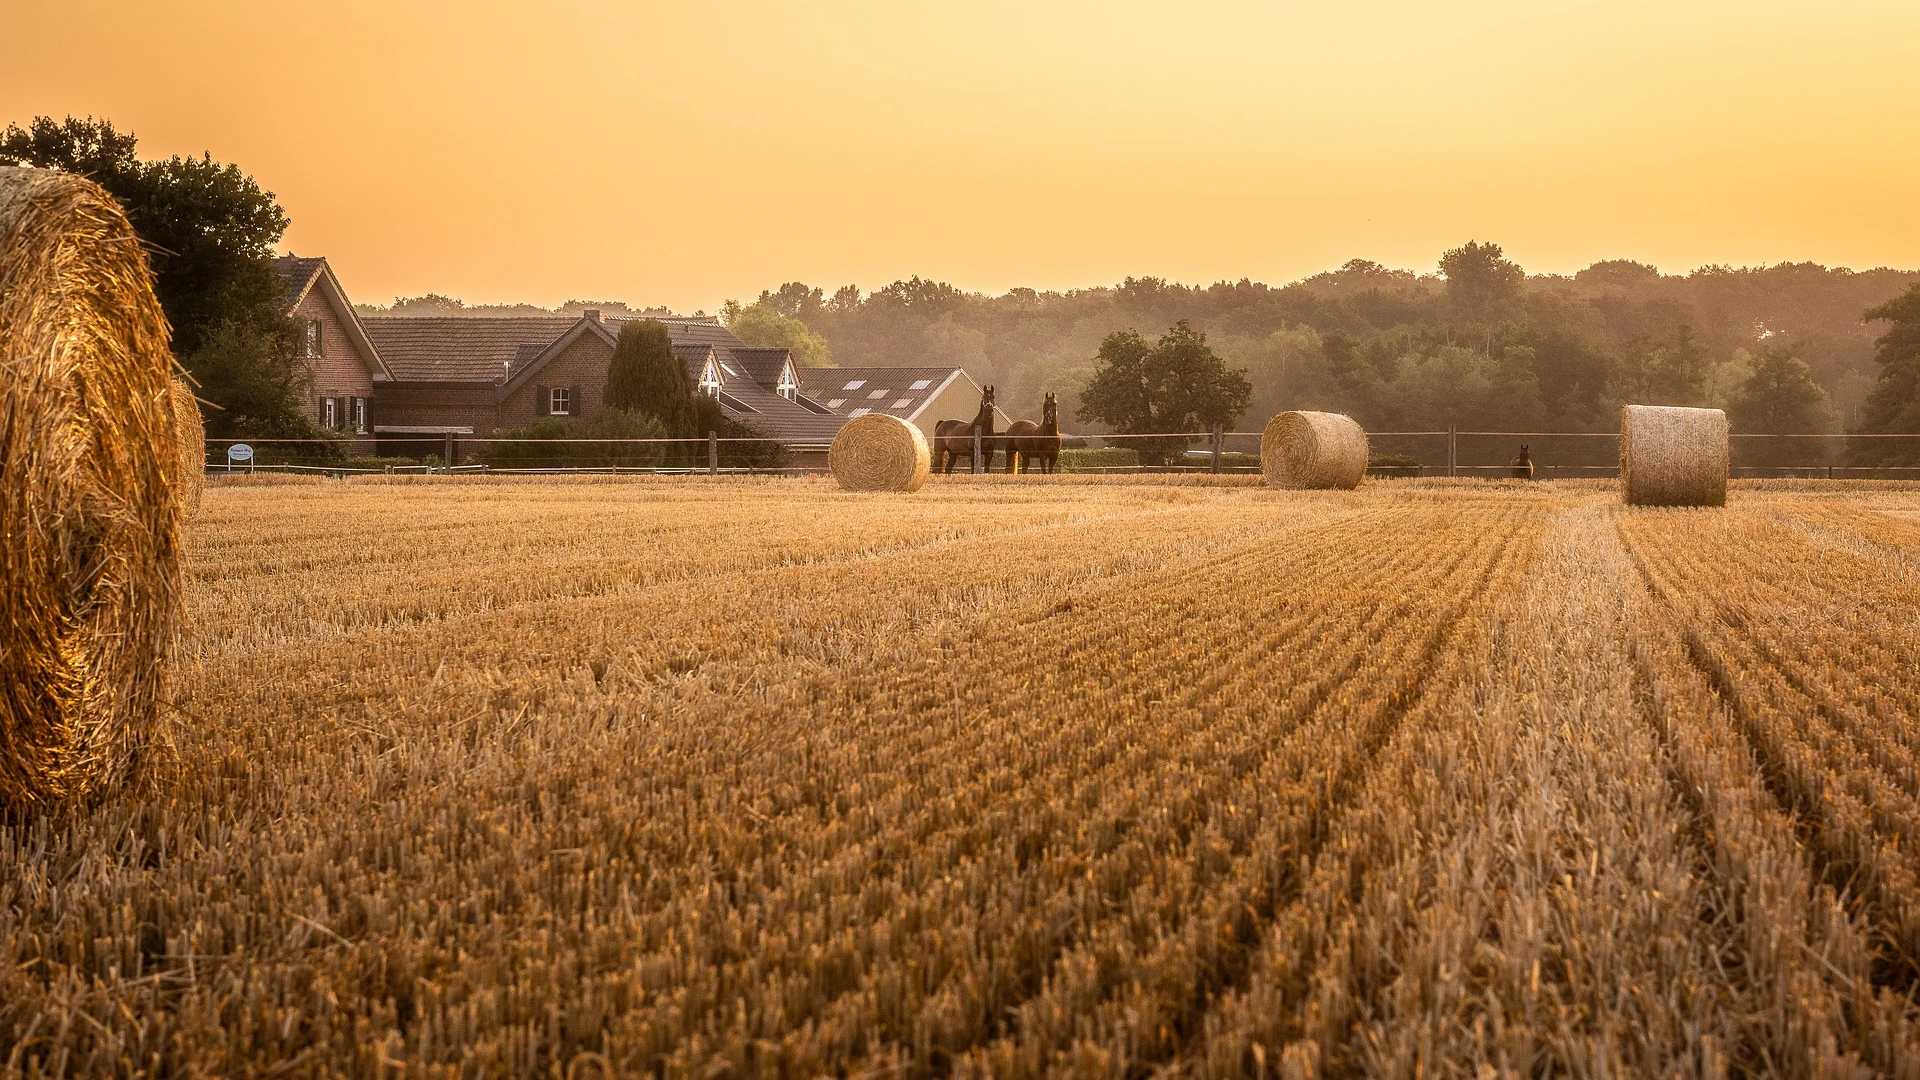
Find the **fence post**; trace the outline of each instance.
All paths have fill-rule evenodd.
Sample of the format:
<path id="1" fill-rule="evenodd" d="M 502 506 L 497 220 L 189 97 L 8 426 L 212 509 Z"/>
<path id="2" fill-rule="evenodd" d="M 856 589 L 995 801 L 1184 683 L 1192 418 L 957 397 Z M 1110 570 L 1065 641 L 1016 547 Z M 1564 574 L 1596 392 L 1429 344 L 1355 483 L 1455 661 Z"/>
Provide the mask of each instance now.
<path id="1" fill-rule="evenodd" d="M 1212 433 L 1212 443 L 1211 472 L 1216 475 L 1221 473 L 1224 435 L 1222 423 L 1214 423 Z"/>
<path id="2" fill-rule="evenodd" d="M 454 465 L 455 441 L 453 432 L 444 432 L 443 437 L 443 461 L 446 467 L 450 468 Z"/>
<path id="3" fill-rule="evenodd" d="M 719 460 L 717 441 L 717 432 L 710 430 L 708 434 L 708 469 L 709 475 L 717 475 Z"/>
<path id="4" fill-rule="evenodd" d="M 1448 474 L 1449 478 L 1456 476 L 1457 470 L 1457 429 L 1455 423 L 1450 423 L 1448 433 Z"/>
<path id="5" fill-rule="evenodd" d="M 972 434 L 973 439 L 971 472 L 976 475 L 984 474 L 985 470 L 982 458 L 983 450 L 983 434 L 976 425 Z"/>

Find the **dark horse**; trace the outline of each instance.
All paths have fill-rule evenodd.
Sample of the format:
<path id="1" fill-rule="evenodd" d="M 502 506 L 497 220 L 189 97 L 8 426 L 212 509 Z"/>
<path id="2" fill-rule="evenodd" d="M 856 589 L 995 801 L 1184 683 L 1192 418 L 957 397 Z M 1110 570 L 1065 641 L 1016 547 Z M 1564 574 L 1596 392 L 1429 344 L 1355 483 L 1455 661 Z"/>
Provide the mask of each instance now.
<path id="1" fill-rule="evenodd" d="M 976 430 L 982 437 L 982 455 L 984 459 L 979 465 L 981 471 L 989 470 L 998 444 L 994 431 L 994 387 L 988 384 L 983 391 L 979 410 L 973 421 L 944 420 L 937 423 L 935 429 L 933 471 L 951 474 L 956 458 L 964 455 L 971 463 L 973 458 L 973 437 Z"/>
<path id="2" fill-rule="evenodd" d="M 1055 471 L 1061 446 L 1057 413 L 1056 395 L 1052 391 L 1045 394 L 1042 422 L 1038 425 L 1026 420 L 1014 421 L 1005 432 L 1008 474 L 1029 471 L 1033 462 L 1037 459 L 1043 473 L 1050 474 Z"/>
<path id="3" fill-rule="evenodd" d="M 1534 467 L 1530 458 L 1527 444 L 1522 444 L 1519 455 L 1510 463 L 1513 478 L 1532 479 L 1534 475 Z"/>

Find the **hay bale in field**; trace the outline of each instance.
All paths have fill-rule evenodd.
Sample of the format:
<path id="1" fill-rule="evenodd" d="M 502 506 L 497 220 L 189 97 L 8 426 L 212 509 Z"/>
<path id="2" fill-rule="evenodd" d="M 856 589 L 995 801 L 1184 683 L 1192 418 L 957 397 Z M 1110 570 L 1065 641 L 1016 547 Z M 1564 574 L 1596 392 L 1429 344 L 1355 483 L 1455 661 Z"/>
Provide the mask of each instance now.
<path id="1" fill-rule="evenodd" d="M 174 416 L 180 501 L 183 515 L 190 518 L 198 513 L 205 484 L 205 430 L 197 399 L 185 380 L 177 375 L 170 379 L 170 398 Z"/>
<path id="2" fill-rule="evenodd" d="M 1354 489 L 1365 476 L 1368 459 L 1368 442 L 1364 430 L 1346 414 L 1306 411 L 1290 411 L 1277 414 L 1263 431 L 1260 450 L 1262 471 L 1269 485 L 1292 489 Z"/>
<path id="3" fill-rule="evenodd" d="M 1620 478 L 1625 503 L 1636 506 L 1725 506 L 1728 471 L 1728 424 L 1724 411 L 1713 409 L 1627 405 L 1623 407 L 1620 446 Z"/>
<path id="4" fill-rule="evenodd" d="M 169 329 L 153 293 L 146 259 L 123 212 L 100 186 L 72 175 L 34 169 L 0 168 L 0 522 L 6 534 L 0 564 L 0 808 L 22 812 L 89 795 L 139 775 L 168 744 L 158 713 L 180 622 L 179 433 L 170 388 Z"/>
<path id="5" fill-rule="evenodd" d="M 866 413 L 843 426 L 830 445 L 828 459 L 830 472 L 845 490 L 913 492 L 924 484 L 930 474 L 930 451 L 925 437 L 918 427 L 896 417 L 880 413 Z"/>

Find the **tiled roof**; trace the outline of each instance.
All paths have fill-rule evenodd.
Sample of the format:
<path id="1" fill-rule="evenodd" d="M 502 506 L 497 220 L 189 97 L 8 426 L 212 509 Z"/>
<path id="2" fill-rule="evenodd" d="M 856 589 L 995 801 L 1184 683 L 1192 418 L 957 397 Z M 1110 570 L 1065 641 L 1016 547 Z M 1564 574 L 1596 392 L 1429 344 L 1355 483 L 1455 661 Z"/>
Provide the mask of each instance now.
<path id="1" fill-rule="evenodd" d="M 776 388 L 781 373 L 787 365 L 791 350 L 785 346 L 777 347 L 734 345 L 728 348 L 733 357 L 752 378 L 763 387 Z"/>
<path id="2" fill-rule="evenodd" d="M 580 320 L 570 316 L 496 318 L 445 316 L 393 316 L 364 318 L 363 324 L 397 381 L 494 383 L 502 379 L 509 363 L 521 358 L 521 345 L 531 345 L 543 349 Z"/>
<path id="3" fill-rule="evenodd" d="M 800 393 L 842 415 L 855 415 L 855 411 L 887 413 L 904 419 L 913 417 L 948 380 L 957 374 L 965 377 L 960 368 L 950 367 L 918 367 L 799 369 Z"/>
<path id="4" fill-rule="evenodd" d="M 327 263 L 324 257 L 305 258 L 289 255 L 277 257 L 274 261 L 276 270 L 286 284 L 289 309 L 304 296 Z"/>
<path id="5" fill-rule="evenodd" d="M 722 407 L 727 415 L 788 446 L 826 447 L 849 419 L 843 415 L 824 415 L 813 412 L 759 385 L 750 379 L 729 380 L 722 388 Z"/>

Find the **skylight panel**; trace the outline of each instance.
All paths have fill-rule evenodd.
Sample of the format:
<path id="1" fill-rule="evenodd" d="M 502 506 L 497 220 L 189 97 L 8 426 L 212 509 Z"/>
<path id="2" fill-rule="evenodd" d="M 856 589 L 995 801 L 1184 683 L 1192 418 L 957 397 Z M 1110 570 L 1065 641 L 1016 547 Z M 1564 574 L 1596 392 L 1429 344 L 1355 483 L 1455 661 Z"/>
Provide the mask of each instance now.
<path id="1" fill-rule="evenodd" d="M 853 391 L 862 388 L 865 384 L 865 380 L 856 379 L 845 384 L 842 390 Z"/>
<path id="2" fill-rule="evenodd" d="M 867 408 L 863 407 L 854 409 L 849 414 L 850 418 L 854 417 L 858 417 L 871 411 Z"/>
<path id="3" fill-rule="evenodd" d="M 836 398 L 826 402 L 828 409 L 839 409 L 845 402 L 846 398 Z"/>
<path id="4" fill-rule="evenodd" d="M 917 391 L 926 389 L 932 385 L 932 380 L 923 379 L 912 382 L 908 389 L 910 390 Z"/>
<path id="5" fill-rule="evenodd" d="M 870 399 L 879 399 L 885 397 L 888 392 L 886 388 L 879 388 L 870 392 L 867 396 Z"/>
<path id="6" fill-rule="evenodd" d="M 891 409 L 903 409 L 908 407 L 912 404 L 913 398 L 900 398 L 893 403 Z"/>

